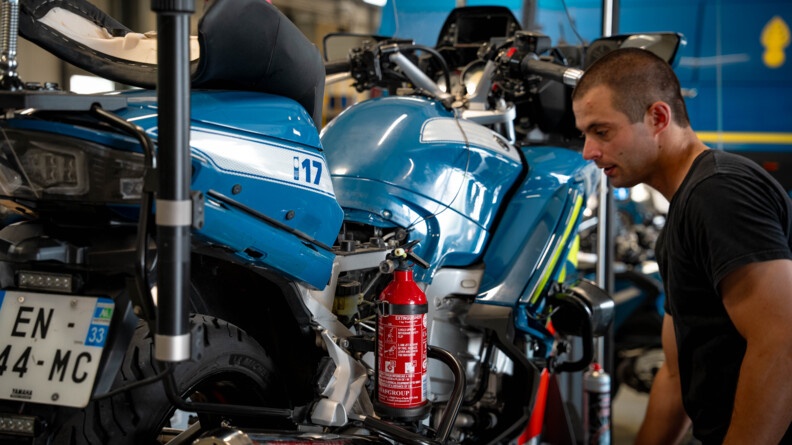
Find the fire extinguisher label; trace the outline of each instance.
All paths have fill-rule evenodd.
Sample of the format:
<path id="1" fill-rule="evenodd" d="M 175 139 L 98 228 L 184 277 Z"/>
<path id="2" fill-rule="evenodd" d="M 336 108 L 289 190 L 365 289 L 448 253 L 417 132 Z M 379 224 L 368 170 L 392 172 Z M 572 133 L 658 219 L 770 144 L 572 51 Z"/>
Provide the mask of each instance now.
<path id="1" fill-rule="evenodd" d="M 379 401 L 397 408 L 410 408 L 419 406 L 426 400 L 427 348 L 426 313 L 416 315 L 395 315 L 385 316 L 380 319 L 378 342 L 379 353 L 378 394 Z"/>

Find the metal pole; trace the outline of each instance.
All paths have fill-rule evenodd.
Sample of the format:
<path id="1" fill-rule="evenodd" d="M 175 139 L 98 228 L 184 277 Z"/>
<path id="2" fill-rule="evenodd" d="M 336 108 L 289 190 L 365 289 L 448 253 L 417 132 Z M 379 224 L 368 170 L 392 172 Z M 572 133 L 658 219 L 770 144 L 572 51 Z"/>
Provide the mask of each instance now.
<path id="1" fill-rule="evenodd" d="M 523 0 L 522 23 L 523 29 L 531 31 L 539 31 L 539 28 L 536 23 L 536 12 L 537 0 Z"/>
<path id="2" fill-rule="evenodd" d="M 619 31 L 619 26 L 620 0 L 602 0 L 602 32 L 603 38 L 617 34 Z"/>
<path id="3" fill-rule="evenodd" d="M 598 216 L 598 260 L 596 273 L 597 281 L 603 289 L 612 295 L 614 290 L 613 255 L 614 251 L 613 228 L 614 209 L 613 188 L 603 171 L 600 180 L 600 186 Z M 618 0 L 602 0 L 602 36 L 610 36 L 617 32 L 617 22 Z M 598 357 L 607 371 L 611 371 L 609 364 L 611 360 L 605 355 L 605 342 L 599 342 L 598 349 Z M 613 336 L 611 331 L 608 336 Z"/>
<path id="4" fill-rule="evenodd" d="M 190 356 L 190 329 L 188 317 L 190 270 L 190 230 L 192 222 L 192 205 L 189 192 L 190 176 L 189 130 L 190 116 L 189 22 L 194 9 L 194 0 L 152 0 L 152 10 L 157 13 L 158 42 L 158 148 L 157 163 L 159 186 L 156 202 L 157 241 L 158 257 L 158 301 L 157 332 L 155 338 L 155 358 L 160 361 L 175 362 L 187 360 Z"/>
<path id="5" fill-rule="evenodd" d="M 615 291 L 615 284 L 613 266 L 615 250 L 614 245 L 614 231 L 615 205 L 613 194 L 613 188 L 604 172 L 601 175 L 599 200 L 598 253 L 597 276 L 598 282 L 608 294 L 613 295 Z M 602 36 L 610 36 L 618 33 L 618 8 L 619 0 L 602 0 Z M 598 359 L 606 373 L 614 374 L 613 365 L 614 361 L 613 352 L 613 324 L 604 337 L 599 341 L 597 347 Z M 608 417 L 609 431 L 613 432 L 613 415 Z M 609 396 L 608 400 L 612 403 Z"/>

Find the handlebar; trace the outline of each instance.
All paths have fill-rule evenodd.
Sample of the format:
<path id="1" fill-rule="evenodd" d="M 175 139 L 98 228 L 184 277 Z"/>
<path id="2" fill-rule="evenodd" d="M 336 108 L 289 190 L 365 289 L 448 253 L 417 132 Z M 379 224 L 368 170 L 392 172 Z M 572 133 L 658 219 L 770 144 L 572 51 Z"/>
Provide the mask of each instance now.
<path id="1" fill-rule="evenodd" d="M 523 74 L 536 74 L 561 82 L 566 85 L 574 87 L 583 74 L 583 70 L 564 66 L 538 59 L 535 55 L 529 55 L 522 60 L 520 64 L 520 69 Z"/>
<path id="2" fill-rule="evenodd" d="M 324 63 L 326 75 L 330 75 L 349 72 L 351 69 L 351 65 L 349 60 L 338 60 Z"/>

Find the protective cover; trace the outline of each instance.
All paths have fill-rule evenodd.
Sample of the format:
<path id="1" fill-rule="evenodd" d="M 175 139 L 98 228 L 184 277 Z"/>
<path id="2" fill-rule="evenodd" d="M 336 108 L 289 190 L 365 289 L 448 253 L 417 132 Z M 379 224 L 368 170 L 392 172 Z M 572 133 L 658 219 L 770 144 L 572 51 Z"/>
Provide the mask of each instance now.
<path id="1" fill-rule="evenodd" d="M 193 39 L 191 47 L 192 87 L 200 88 L 244 90 L 274 93 L 297 100 L 318 123 L 320 118 L 325 74 L 320 52 L 277 8 L 262 0 L 226 0 L 211 2 L 199 22 L 197 39 Z M 20 5 L 20 34 L 62 59 L 97 75 L 120 83 L 151 89 L 155 87 L 157 80 L 156 35 L 136 33 L 85 0 L 21 0 Z"/>

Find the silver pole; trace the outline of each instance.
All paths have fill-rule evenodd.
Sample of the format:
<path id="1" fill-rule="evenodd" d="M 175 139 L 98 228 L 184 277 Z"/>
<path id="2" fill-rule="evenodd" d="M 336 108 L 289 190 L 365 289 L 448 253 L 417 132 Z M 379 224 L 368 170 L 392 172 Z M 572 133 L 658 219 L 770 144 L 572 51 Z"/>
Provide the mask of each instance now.
<path id="1" fill-rule="evenodd" d="M 602 0 L 602 35 L 605 37 L 613 35 L 616 30 L 614 26 L 614 13 L 616 8 L 614 2 L 619 0 Z"/>
<path id="2" fill-rule="evenodd" d="M 597 281 L 602 288 L 611 294 L 614 290 L 613 275 L 613 254 L 614 250 L 613 229 L 614 204 L 613 199 L 613 189 L 606 175 L 602 171 L 600 179 L 599 205 L 598 210 L 598 243 L 597 248 L 598 258 L 596 274 Z M 614 18 L 618 9 L 618 0 L 602 0 L 602 36 L 611 36 L 616 32 L 617 22 Z M 604 348 L 604 342 L 599 342 L 598 355 L 600 362 L 605 357 Z"/>
<path id="3" fill-rule="evenodd" d="M 598 246 L 597 281 L 603 289 L 612 296 L 615 291 L 613 264 L 614 260 L 614 228 L 615 205 L 613 195 L 613 188 L 604 172 L 601 174 L 598 216 L 599 220 L 598 231 Z M 602 35 L 606 37 L 616 34 L 618 30 L 618 0 L 602 0 Z M 605 336 L 599 339 L 596 347 L 598 360 L 602 365 L 606 372 L 613 374 L 613 329 L 612 324 Z M 612 421 L 613 417 L 609 415 L 609 431 L 613 430 Z"/>

